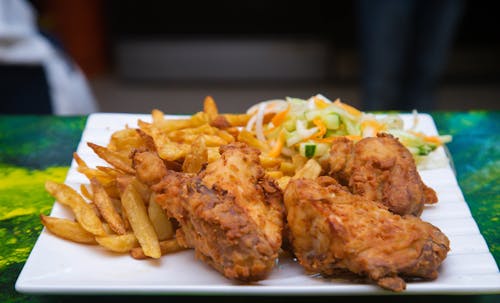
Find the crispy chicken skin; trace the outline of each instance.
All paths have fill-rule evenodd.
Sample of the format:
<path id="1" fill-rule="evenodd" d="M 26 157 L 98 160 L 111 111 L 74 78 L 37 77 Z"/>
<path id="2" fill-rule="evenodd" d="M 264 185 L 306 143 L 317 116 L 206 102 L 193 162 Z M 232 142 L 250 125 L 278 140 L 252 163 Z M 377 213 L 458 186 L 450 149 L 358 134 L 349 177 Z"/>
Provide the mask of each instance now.
<path id="1" fill-rule="evenodd" d="M 259 151 L 242 143 L 233 143 L 220 148 L 221 158 L 207 165 L 205 169 L 197 175 L 167 171 L 161 182 L 151 187 L 157 194 L 157 202 L 166 210 L 167 214 L 178 221 L 180 226 L 176 235 L 181 245 L 194 248 L 197 257 L 209 264 L 228 278 L 244 281 L 253 281 L 265 278 L 274 266 L 282 241 L 284 210 L 281 191 L 275 183 L 267 178 L 259 161 Z"/>
<path id="2" fill-rule="evenodd" d="M 334 275 L 349 271 L 358 275 L 365 276 L 374 281 L 381 287 L 395 291 L 405 290 L 405 281 L 400 277 L 416 277 L 426 279 L 435 279 L 438 274 L 438 268 L 446 256 L 449 249 L 449 240 L 439 229 L 415 216 L 402 216 L 391 213 L 382 205 L 370 201 L 363 196 L 353 195 L 331 178 L 326 176 L 313 180 L 299 179 L 291 181 L 284 192 L 284 201 L 286 208 L 288 225 L 291 232 L 291 242 L 298 261 L 308 272 Z"/>
<path id="3" fill-rule="evenodd" d="M 355 144 L 346 138 L 340 139 L 334 142 L 330 151 L 330 175 L 336 179 L 342 184 L 348 186 L 353 193 L 361 195 L 370 200 L 379 202 L 387 206 L 392 212 L 402 215 L 410 214 L 418 216 L 422 213 L 425 203 L 437 203 L 437 197 L 435 191 L 424 184 L 418 172 L 413 158 L 410 152 L 400 143 L 398 139 L 388 134 L 378 134 L 377 137 L 365 138 Z"/>

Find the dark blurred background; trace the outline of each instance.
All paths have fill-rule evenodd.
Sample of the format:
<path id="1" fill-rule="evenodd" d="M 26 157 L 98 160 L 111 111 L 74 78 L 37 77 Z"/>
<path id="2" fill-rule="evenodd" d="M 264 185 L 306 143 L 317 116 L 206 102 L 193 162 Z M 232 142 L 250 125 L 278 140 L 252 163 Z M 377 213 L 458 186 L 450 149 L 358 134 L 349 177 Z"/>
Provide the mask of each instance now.
<path id="1" fill-rule="evenodd" d="M 164 1 L 36 0 L 32 1 L 39 14 L 40 28 L 60 44 L 80 66 L 89 80 L 101 111 L 114 112 L 148 112 L 153 108 L 159 108 L 169 113 L 189 113 L 199 110 L 204 96 L 209 94 L 214 97 L 221 110 L 227 112 L 244 110 L 252 104 L 262 100 L 291 96 L 306 98 L 319 92 L 333 99 L 338 97 L 355 106 L 361 106 L 359 42 L 356 1 L 325 1 L 313 0 L 297 2 L 289 1 Z M 436 110 L 500 109 L 500 30 L 494 1 L 466 1 L 465 5 L 437 92 Z"/>

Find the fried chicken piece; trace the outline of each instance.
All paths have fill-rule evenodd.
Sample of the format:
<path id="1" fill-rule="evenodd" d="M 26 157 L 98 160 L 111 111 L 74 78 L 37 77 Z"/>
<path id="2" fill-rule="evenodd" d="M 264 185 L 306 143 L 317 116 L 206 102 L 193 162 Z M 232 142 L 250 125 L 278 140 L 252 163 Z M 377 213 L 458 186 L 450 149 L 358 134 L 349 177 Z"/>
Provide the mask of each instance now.
<path id="1" fill-rule="evenodd" d="M 265 278 L 274 266 L 282 241 L 282 234 L 284 218 L 284 209 L 281 190 L 274 182 L 266 177 L 259 160 L 259 151 L 242 143 L 234 143 L 220 147 L 221 159 L 211 163 L 198 175 L 168 171 L 162 181 L 151 188 L 157 193 L 157 202 L 166 210 L 168 215 L 176 219 L 180 225 L 176 235 L 180 244 L 186 247 L 193 247 L 197 257 L 209 264 L 228 278 L 246 281 L 253 281 Z"/>
<path id="2" fill-rule="evenodd" d="M 365 276 L 374 281 L 381 287 L 395 291 L 405 290 L 405 281 L 400 277 L 417 277 L 425 279 L 435 279 L 438 275 L 437 269 L 445 258 L 449 249 L 449 240 L 439 229 L 415 216 L 402 216 L 391 213 L 382 205 L 368 200 L 361 196 L 352 194 L 330 177 L 325 176 L 314 180 L 299 179 L 291 181 L 285 190 L 284 195 L 288 223 L 291 233 L 291 242 L 298 261 L 308 272 L 329 275 L 339 275 L 347 270 L 358 275 Z"/>
<path id="3" fill-rule="evenodd" d="M 335 178 L 343 185 L 347 185 L 354 194 L 359 194 L 370 200 L 380 202 L 388 207 L 394 213 L 402 215 L 411 214 L 417 216 L 421 214 L 426 203 L 437 203 L 437 197 L 435 191 L 424 184 L 417 170 L 414 159 L 408 149 L 401 144 L 398 139 L 388 134 L 378 134 L 377 137 L 365 138 L 355 144 L 347 139 L 339 139 L 333 143 L 330 152 L 330 175 Z"/>

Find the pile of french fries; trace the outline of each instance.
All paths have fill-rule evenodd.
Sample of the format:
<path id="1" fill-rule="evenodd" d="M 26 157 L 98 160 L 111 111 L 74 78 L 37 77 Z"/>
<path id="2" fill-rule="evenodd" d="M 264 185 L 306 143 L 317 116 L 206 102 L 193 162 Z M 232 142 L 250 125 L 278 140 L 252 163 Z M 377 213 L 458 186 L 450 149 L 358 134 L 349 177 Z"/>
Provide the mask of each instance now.
<path id="1" fill-rule="evenodd" d="M 147 185 L 139 180 L 145 180 L 149 176 L 138 176 L 132 159 L 135 152 L 147 150 L 156 152 L 168 168 L 189 173 L 197 173 L 207 164 L 219 158 L 219 147 L 234 141 L 240 141 L 261 150 L 260 160 L 268 175 L 276 181 L 283 190 L 292 178 L 314 178 L 320 175 L 322 168 L 317 161 L 297 155 L 290 157 L 271 157 L 269 143 L 258 140 L 252 132 L 242 130 L 250 118 L 249 114 L 219 114 L 215 101 L 210 97 L 206 97 L 204 103 L 203 110 L 188 118 L 180 119 L 166 119 L 164 113 L 156 109 L 152 111 L 152 123 L 138 120 L 138 128 L 125 128 L 113 133 L 107 146 L 102 146 L 89 142 L 88 146 L 101 158 L 107 162 L 110 166 L 89 167 L 75 152 L 74 159 L 78 166 L 77 170 L 88 178 L 89 184 L 80 185 L 80 193 L 67 185 L 49 181 L 45 185 L 46 189 L 57 201 L 71 210 L 75 220 L 40 215 L 41 221 L 50 232 L 57 236 L 74 242 L 97 245 L 115 253 L 128 253 L 135 259 L 159 258 L 163 255 L 185 249 L 176 242 L 174 224 L 166 215 L 164 211 L 155 201 L 155 196 Z"/>

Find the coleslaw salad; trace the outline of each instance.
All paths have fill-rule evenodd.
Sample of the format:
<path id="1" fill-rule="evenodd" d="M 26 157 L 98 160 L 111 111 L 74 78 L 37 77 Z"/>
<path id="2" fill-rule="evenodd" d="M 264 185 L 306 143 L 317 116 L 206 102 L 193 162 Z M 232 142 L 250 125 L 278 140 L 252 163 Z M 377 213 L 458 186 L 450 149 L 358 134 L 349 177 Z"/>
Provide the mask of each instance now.
<path id="1" fill-rule="evenodd" d="M 380 132 L 388 133 L 398 138 L 403 145 L 407 147 L 417 161 L 427 156 L 438 147 L 451 141 L 452 137 L 448 135 L 440 136 L 429 136 L 415 130 L 418 123 L 418 113 L 413 111 L 413 125 L 405 130 L 402 119 L 396 114 L 389 114 L 381 118 L 369 113 L 363 112 L 337 99 L 333 102 L 325 96 L 318 94 L 306 100 L 297 98 L 275 99 L 258 103 L 247 110 L 250 118 L 246 126 L 247 131 L 254 132 L 257 139 L 266 144 L 269 148 L 268 157 L 291 156 L 298 153 L 307 158 L 316 158 L 327 157 L 332 143 L 340 137 L 346 137 L 356 142 L 367 137 L 373 137 Z"/>

